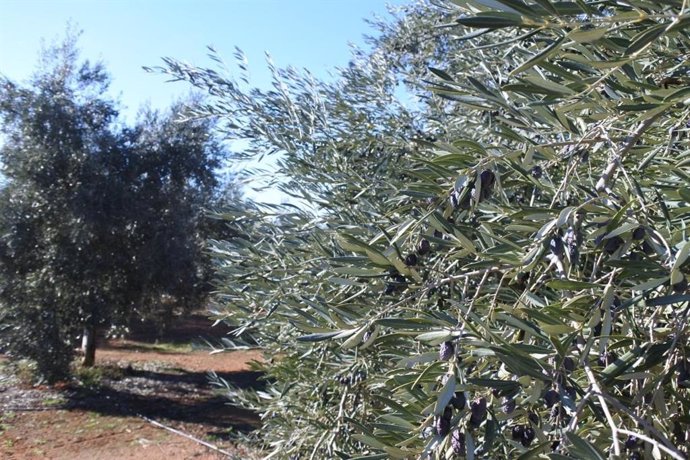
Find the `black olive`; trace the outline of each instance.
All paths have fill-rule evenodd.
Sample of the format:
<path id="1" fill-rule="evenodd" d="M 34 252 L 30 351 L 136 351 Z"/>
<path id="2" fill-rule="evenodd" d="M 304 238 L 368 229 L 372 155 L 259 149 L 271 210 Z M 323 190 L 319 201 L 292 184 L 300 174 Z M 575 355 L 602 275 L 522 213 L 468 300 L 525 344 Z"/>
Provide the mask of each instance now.
<path id="1" fill-rule="evenodd" d="M 569 357 L 565 357 L 563 361 L 563 366 L 566 371 L 566 372 L 570 373 L 574 371 L 575 367 L 575 362 L 573 358 Z"/>
<path id="2" fill-rule="evenodd" d="M 496 178 L 494 173 L 489 170 L 484 170 L 480 176 L 480 180 L 481 184 L 479 192 L 479 201 L 482 201 L 490 197 Z"/>
<path id="3" fill-rule="evenodd" d="M 542 169 L 539 165 L 535 165 L 530 171 L 532 176 L 533 177 L 538 180 L 539 179 L 541 178 L 543 173 Z"/>
<path id="4" fill-rule="evenodd" d="M 640 226 L 635 229 L 632 233 L 632 238 L 635 240 L 642 240 L 644 237 L 646 232 L 644 227 Z"/>
<path id="5" fill-rule="evenodd" d="M 471 410 L 470 425 L 476 428 L 480 426 L 482 422 L 486 419 L 487 413 L 487 402 L 484 397 L 480 397 L 473 401 L 470 405 Z"/>
<path id="6" fill-rule="evenodd" d="M 435 420 L 435 425 L 436 431 L 438 435 L 443 436 L 447 435 L 450 430 L 450 424 L 452 416 L 452 410 L 450 407 L 446 407 L 443 414 L 441 416 L 437 416 Z"/>
<path id="7" fill-rule="evenodd" d="M 538 425 L 539 421 L 539 418 L 537 414 L 533 412 L 530 412 L 528 415 L 528 419 L 532 424 L 537 425 Z"/>
<path id="8" fill-rule="evenodd" d="M 461 410 L 465 407 L 467 402 L 466 399 L 465 393 L 461 391 L 460 391 L 455 393 L 455 394 L 451 399 L 451 403 L 457 410 Z"/>
<path id="9" fill-rule="evenodd" d="M 642 250 L 646 255 L 650 255 L 654 253 L 654 247 L 649 243 L 645 240 L 642 244 Z"/>
<path id="10" fill-rule="evenodd" d="M 444 342 L 440 345 L 439 354 L 439 359 L 442 361 L 447 361 L 453 356 L 455 352 L 455 348 L 453 343 L 449 341 Z"/>
<path id="11" fill-rule="evenodd" d="M 529 280 L 530 276 L 530 272 L 521 272 L 516 275 L 515 280 L 516 285 L 518 289 L 523 290 L 527 288 L 527 284 Z"/>
<path id="12" fill-rule="evenodd" d="M 449 199 L 451 204 L 453 208 L 455 208 L 459 207 L 460 202 L 460 198 L 458 193 L 456 192 L 458 191 L 453 190 L 450 195 Z"/>
<path id="13" fill-rule="evenodd" d="M 546 392 L 544 396 L 544 402 L 548 408 L 549 408 L 553 406 L 560 400 L 560 396 L 558 392 L 552 389 Z"/>
<path id="14" fill-rule="evenodd" d="M 471 205 L 471 197 L 472 193 L 467 193 L 463 198 L 458 205 L 460 209 L 469 209 Z"/>
<path id="15" fill-rule="evenodd" d="M 451 445 L 453 452 L 457 455 L 463 456 L 466 454 L 465 435 L 457 429 L 452 432 L 451 437 Z"/>
<path id="16" fill-rule="evenodd" d="M 413 266 L 417 265 L 418 260 L 417 256 L 413 253 L 409 253 L 405 258 L 405 262 L 404 260 L 405 265 L 409 266 Z"/>
<path id="17" fill-rule="evenodd" d="M 526 428 L 522 425 L 519 425 L 512 427 L 511 434 L 512 439 L 516 441 L 518 441 L 522 439 L 525 429 Z"/>
<path id="18" fill-rule="evenodd" d="M 626 439 L 625 443 L 625 447 L 628 449 L 634 449 L 637 443 L 637 439 L 635 436 L 631 435 Z"/>
<path id="19" fill-rule="evenodd" d="M 447 435 L 450 429 L 450 419 L 447 419 L 441 416 L 437 416 L 435 419 L 435 425 L 434 425 L 436 432 L 439 436 L 443 436 Z"/>
<path id="20" fill-rule="evenodd" d="M 429 253 L 431 248 L 430 242 L 425 239 L 421 239 L 417 245 L 417 254 L 421 256 L 423 256 Z"/>
<path id="21" fill-rule="evenodd" d="M 524 447 L 528 447 L 532 442 L 534 439 L 536 434 L 534 429 L 531 427 L 526 427 L 523 433 L 522 440 L 521 438 L 521 443 Z"/>
<path id="22" fill-rule="evenodd" d="M 682 363 L 678 366 L 677 372 L 678 370 L 677 381 L 678 385 L 684 387 L 690 387 L 690 363 L 686 361 Z"/>
<path id="23" fill-rule="evenodd" d="M 549 247 L 552 254 L 559 259 L 563 256 L 564 252 L 564 248 L 563 241 L 559 235 L 551 239 Z"/>
<path id="24" fill-rule="evenodd" d="M 560 418 L 563 419 L 567 414 L 564 408 L 560 406 L 556 405 L 555 405 L 551 408 L 550 415 L 551 419 L 555 422 L 556 421 Z"/>
<path id="25" fill-rule="evenodd" d="M 575 400 L 577 396 L 577 393 L 575 387 L 571 386 L 566 386 L 563 388 L 565 392 L 571 400 Z"/>
<path id="26" fill-rule="evenodd" d="M 491 190 L 495 182 L 495 174 L 490 170 L 484 170 L 480 175 L 481 188 L 484 190 Z"/>
<path id="27" fill-rule="evenodd" d="M 622 246 L 624 242 L 622 238 L 618 236 L 614 236 L 614 237 L 608 239 L 604 247 L 604 251 L 608 254 L 610 255 L 612 254 Z"/>

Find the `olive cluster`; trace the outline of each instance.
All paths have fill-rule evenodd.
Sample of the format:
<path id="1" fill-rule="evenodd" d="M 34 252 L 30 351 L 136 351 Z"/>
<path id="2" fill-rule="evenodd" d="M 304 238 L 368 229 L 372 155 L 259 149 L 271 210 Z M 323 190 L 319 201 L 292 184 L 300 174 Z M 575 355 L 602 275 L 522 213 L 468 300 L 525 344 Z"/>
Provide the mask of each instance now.
<path id="1" fill-rule="evenodd" d="M 360 370 L 350 373 L 345 373 L 337 375 L 334 378 L 335 381 L 342 385 L 347 386 L 351 386 L 361 382 L 366 379 L 366 372 L 362 370 Z"/>
<path id="2" fill-rule="evenodd" d="M 411 252 L 405 256 L 404 262 L 406 266 L 416 266 L 419 262 L 419 257 L 423 257 L 431 252 L 431 246 L 430 242 L 426 239 L 421 239 L 417 244 L 415 252 Z"/>
<path id="3" fill-rule="evenodd" d="M 528 447 L 534 439 L 536 435 L 535 430 L 529 425 L 517 425 L 512 428 L 511 433 L 511 438 L 515 441 L 520 442 L 524 447 Z"/>
<path id="4" fill-rule="evenodd" d="M 434 421 L 434 427 L 437 434 L 441 436 L 445 436 L 450 432 L 451 421 L 454 409 L 461 411 L 467 406 L 467 400 L 464 392 L 460 391 L 455 393 L 446 407 L 442 415 L 436 417 Z M 487 417 L 488 408 L 486 398 L 482 397 L 478 397 L 470 403 L 469 421 L 468 422 L 469 426 L 473 428 L 478 428 Z"/>

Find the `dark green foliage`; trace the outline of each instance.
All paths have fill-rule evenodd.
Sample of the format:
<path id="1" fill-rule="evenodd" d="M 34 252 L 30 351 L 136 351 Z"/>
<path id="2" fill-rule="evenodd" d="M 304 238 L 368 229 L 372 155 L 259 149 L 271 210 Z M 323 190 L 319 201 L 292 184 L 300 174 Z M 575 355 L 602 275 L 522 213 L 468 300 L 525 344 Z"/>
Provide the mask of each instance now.
<path id="1" fill-rule="evenodd" d="M 184 112 L 180 104 L 168 115 L 145 113 L 134 128 L 124 129 L 116 124 L 118 114 L 115 106 L 105 95 L 109 78 L 100 64 L 79 63 L 74 36 L 67 39 L 61 46 L 45 51 L 40 69 L 25 86 L 6 79 L 0 81 L 0 115 L 3 137 L 1 153 L 5 183 L 0 193 L 0 322 L 3 326 L 0 346 L 14 357 L 28 357 L 37 361 L 39 373 L 51 381 L 66 377 L 78 337 L 84 329 L 127 323 L 135 314 L 165 316 L 171 313 L 161 308 L 161 297 L 167 296 L 184 305 L 197 306 L 208 290 L 201 276 L 203 237 L 200 233 L 203 207 L 208 203 L 216 184 L 214 170 L 218 165 L 221 147 L 210 137 L 210 122 L 190 120 L 178 123 L 174 118 Z"/>
<path id="2" fill-rule="evenodd" d="M 264 348 L 269 385 L 263 393 L 237 392 L 235 397 L 262 412 L 265 424 L 257 438 L 278 457 L 451 458 L 462 434 L 468 458 L 506 459 L 532 455 L 580 458 L 623 458 L 627 436 L 637 433 L 643 458 L 687 458 L 689 441 L 688 403 L 685 373 L 688 352 L 688 215 L 690 199 L 688 149 L 688 14 L 685 2 L 549 1 L 460 1 L 416 4 L 391 25 L 381 25 L 370 54 L 357 53 L 336 84 L 324 84 L 292 70 L 276 71 L 274 91 L 247 90 L 228 76 L 168 60 L 165 71 L 207 89 L 218 100 L 201 111 L 224 118 L 228 135 L 251 139 L 247 156 L 281 151 L 282 188 L 306 203 L 275 220 L 274 209 L 235 215 L 246 223 L 247 240 L 218 244 L 220 286 L 219 315 L 238 325 L 237 340 Z M 396 103 L 394 84 L 402 80 L 423 97 L 413 110 Z M 337 385 L 333 378 L 365 368 L 367 378 L 354 385 Z M 405 262 L 424 238 L 431 250 L 413 264 Z M 456 410 L 450 400 L 465 391 L 472 403 Z M 505 397 L 514 402 L 504 413 Z"/>
<path id="3" fill-rule="evenodd" d="M 98 263 L 112 263 L 112 259 L 98 260 L 100 243 L 94 236 L 98 222 L 94 215 L 95 195 L 91 178 L 95 168 L 88 158 L 99 153 L 119 149 L 118 142 L 109 129 L 116 113 L 113 105 L 102 96 L 107 86 L 107 76 L 99 65 L 77 64 L 74 44 L 68 40 L 60 47 L 47 52 L 44 60 L 45 74 L 35 75 L 28 89 L 6 79 L 1 82 L 0 105 L 4 143 L 2 150 L 3 171 L 6 181 L 2 193 L 2 243 L 0 250 L 2 277 L 2 322 L 8 325 L 6 346 L 18 356 L 36 358 L 39 373 L 51 379 L 64 378 L 69 369 L 74 339 L 80 326 L 80 318 L 89 313 L 85 309 L 105 302 L 97 288 Z"/>

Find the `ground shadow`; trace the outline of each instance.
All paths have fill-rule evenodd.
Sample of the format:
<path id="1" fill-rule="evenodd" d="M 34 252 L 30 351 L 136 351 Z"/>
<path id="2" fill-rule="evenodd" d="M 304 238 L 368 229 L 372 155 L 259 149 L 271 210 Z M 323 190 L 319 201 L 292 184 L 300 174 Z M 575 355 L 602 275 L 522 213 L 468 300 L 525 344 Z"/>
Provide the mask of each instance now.
<path id="1" fill-rule="evenodd" d="M 65 391 L 66 401 L 62 408 L 69 410 L 84 410 L 112 416 L 143 416 L 159 421 L 163 419 L 170 421 L 200 424 L 204 425 L 210 430 L 208 434 L 215 434 L 229 430 L 244 432 L 252 431 L 260 426 L 260 420 L 257 413 L 231 405 L 229 399 L 223 395 L 213 395 L 188 397 L 190 385 L 209 388 L 208 374 L 197 372 L 170 373 L 134 370 L 127 372 L 133 378 L 147 382 L 148 388 L 155 386 L 157 382 L 165 385 L 166 393 L 140 394 L 135 386 L 118 389 L 105 384 L 97 387 L 74 387 Z M 220 374 L 229 384 L 244 388 L 261 386 L 260 373 L 248 371 Z"/>
<path id="2" fill-rule="evenodd" d="M 192 313 L 179 316 L 174 319 L 167 329 L 162 329 L 160 324 L 150 320 L 140 321 L 133 323 L 127 338 L 133 341 L 149 342 L 153 339 L 164 342 L 175 343 L 182 343 L 207 339 L 213 341 L 217 341 L 229 334 L 233 329 L 222 321 L 214 326 L 214 322 L 206 315 L 202 313 Z"/>
<path id="3" fill-rule="evenodd" d="M 174 369 L 170 372 L 153 371 L 133 369 L 127 369 L 126 375 L 134 377 L 158 381 L 162 383 L 181 384 L 179 383 L 202 385 L 209 385 L 209 373 L 205 372 L 192 372 L 180 369 Z M 251 388 L 260 390 L 265 388 L 265 383 L 261 378 L 263 374 L 257 371 L 228 372 L 216 372 L 215 374 L 226 381 L 234 387 L 241 388 Z"/>

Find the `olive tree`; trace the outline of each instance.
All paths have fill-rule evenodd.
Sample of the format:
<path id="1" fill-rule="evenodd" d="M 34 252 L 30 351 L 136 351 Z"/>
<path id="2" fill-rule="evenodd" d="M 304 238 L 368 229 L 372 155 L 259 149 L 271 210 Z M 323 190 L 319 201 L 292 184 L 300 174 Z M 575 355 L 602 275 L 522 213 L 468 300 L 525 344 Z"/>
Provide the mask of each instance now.
<path id="1" fill-rule="evenodd" d="M 256 436 L 273 457 L 296 458 L 624 458 L 687 458 L 690 432 L 687 394 L 690 381 L 688 354 L 688 185 L 688 9 L 684 1 L 586 1 L 457 0 L 449 3 L 416 3 L 389 25 L 381 24 L 370 53 L 358 52 L 334 84 L 316 81 L 307 73 L 275 69 L 273 90 L 251 89 L 222 73 L 167 60 L 164 71 L 208 90 L 213 99 L 199 114 L 220 116 L 228 135 L 250 139 L 245 155 L 281 154 L 282 188 L 304 202 L 299 208 L 229 212 L 227 217 L 245 228 L 246 238 L 217 244 L 219 289 L 217 314 L 238 326 L 228 346 L 256 346 L 264 350 L 267 388 L 260 392 L 234 391 L 232 396 L 261 412 L 265 424 Z M 411 110 L 397 102 L 399 81 L 423 97 Z"/>
<path id="2" fill-rule="evenodd" d="M 3 77 L 0 81 L 0 119 L 3 136 L 0 153 L 5 181 L 0 194 L 0 299 L 1 347 L 16 358 L 27 357 L 37 361 L 39 373 L 51 381 L 67 377 L 77 335 L 84 334 L 84 365 L 94 365 L 96 328 L 126 324 L 136 313 L 167 317 L 172 312 L 161 307 L 160 297 L 168 295 L 184 306 L 199 307 L 209 289 L 202 269 L 209 264 L 204 255 L 203 210 L 213 195 L 217 183 L 216 173 L 224 149 L 211 135 L 211 122 L 202 120 L 177 120 L 187 109 L 180 103 L 167 113 L 144 112 L 135 126 L 128 128 L 118 124 L 117 106 L 107 97 L 108 76 L 102 65 L 79 61 L 75 36 L 70 35 L 62 44 L 45 50 L 40 67 L 26 86 Z"/>

